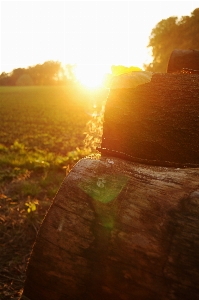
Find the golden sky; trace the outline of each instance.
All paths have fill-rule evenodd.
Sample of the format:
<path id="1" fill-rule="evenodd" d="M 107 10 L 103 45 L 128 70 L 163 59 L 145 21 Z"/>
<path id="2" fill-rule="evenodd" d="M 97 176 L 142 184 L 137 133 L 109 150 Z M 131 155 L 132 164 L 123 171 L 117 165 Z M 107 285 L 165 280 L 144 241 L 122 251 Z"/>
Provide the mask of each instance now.
<path id="1" fill-rule="evenodd" d="M 101 1 L 54 1 L 39 1 L 35 0 L 17 1 L 1 0 L 0 5 L 0 9 L 1 25 L 0 30 L 1 34 L 0 45 L 0 72 L 11 72 L 14 68 L 32 66 L 50 60 L 59 61 L 65 64 L 78 64 L 80 73 L 85 67 L 93 71 L 102 72 L 109 71 L 111 65 L 137 66 L 142 68 L 143 64 L 150 61 L 149 50 L 146 48 L 151 31 L 158 22 L 171 16 L 176 16 L 189 15 L 194 9 L 198 7 L 198 1 L 141 1 Z"/>

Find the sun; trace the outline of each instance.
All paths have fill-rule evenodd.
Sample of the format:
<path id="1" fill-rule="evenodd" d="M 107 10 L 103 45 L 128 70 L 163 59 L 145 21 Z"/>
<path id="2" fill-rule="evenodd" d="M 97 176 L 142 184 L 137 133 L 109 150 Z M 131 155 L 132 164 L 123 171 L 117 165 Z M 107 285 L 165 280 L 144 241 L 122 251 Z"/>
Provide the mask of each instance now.
<path id="1" fill-rule="evenodd" d="M 78 82 L 88 88 L 92 89 L 102 87 L 102 86 L 107 70 L 104 66 L 98 65 L 85 65 L 81 64 L 83 65 L 76 65 L 75 72 L 75 76 Z"/>

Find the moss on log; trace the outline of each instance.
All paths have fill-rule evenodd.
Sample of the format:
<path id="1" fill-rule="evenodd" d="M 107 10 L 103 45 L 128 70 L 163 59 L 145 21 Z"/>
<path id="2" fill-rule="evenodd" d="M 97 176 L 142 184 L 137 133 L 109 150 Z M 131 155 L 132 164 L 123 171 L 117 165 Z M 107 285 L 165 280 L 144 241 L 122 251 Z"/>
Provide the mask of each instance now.
<path id="1" fill-rule="evenodd" d="M 111 300 L 163 300 L 176 299 L 185 300 L 199 299 L 199 169 L 168 168 L 134 163 L 113 157 L 103 157 L 99 160 L 82 159 L 71 171 L 61 186 L 47 215 L 44 220 L 37 237 L 28 266 L 23 296 L 27 297 L 31 300 L 100 300 L 104 299 Z"/>

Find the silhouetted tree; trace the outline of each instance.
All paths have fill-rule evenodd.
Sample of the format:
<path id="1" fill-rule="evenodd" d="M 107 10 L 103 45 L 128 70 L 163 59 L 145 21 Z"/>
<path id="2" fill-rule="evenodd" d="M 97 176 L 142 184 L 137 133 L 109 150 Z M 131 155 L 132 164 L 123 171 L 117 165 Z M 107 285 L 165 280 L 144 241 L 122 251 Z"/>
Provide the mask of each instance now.
<path id="1" fill-rule="evenodd" d="M 60 62 L 48 61 L 42 64 L 37 64 L 36 66 L 30 67 L 29 66 L 28 73 L 29 75 L 32 79 L 35 85 L 53 85 L 58 83 L 59 79 L 59 73 L 61 68 L 61 64 Z"/>
<path id="2" fill-rule="evenodd" d="M 42 64 L 38 64 L 34 66 L 31 66 L 26 69 L 24 68 L 20 68 L 14 69 L 11 73 L 7 73 L 3 72 L 0 76 L 0 85 L 50 85 L 65 84 L 67 79 L 60 62 L 48 61 Z"/>
<path id="3" fill-rule="evenodd" d="M 15 85 L 18 79 L 25 73 L 26 69 L 22 68 L 16 68 L 18 69 L 14 69 L 11 73 L 10 77 L 11 79 L 12 85 Z"/>
<path id="4" fill-rule="evenodd" d="M 30 86 L 34 84 L 32 79 L 30 75 L 26 74 L 21 75 L 17 80 L 16 83 L 17 86 Z"/>
<path id="5" fill-rule="evenodd" d="M 149 64 L 145 66 L 145 70 L 149 71 L 158 72 L 166 72 L 167 68 L 168 61 L 172 51 L 175 49 L 199 49 L 199 8 L 196 8 L 191 14 L 191 16 L 184 16 L 179 19 L 176 17 L 169 17 L 171 18 L 161 20 L 152 30 L 151 34 L 149 38 L 149 42 L 148 47 L 151 47 L 152 51 L 153 61 Z"/>
<path id="6" fill-rule="evenodd" d="M 9 73 L 3 72 L 2 72 L 0 76 L 0 86 L 8 86 L 12 85 L 12 81 Z"/>

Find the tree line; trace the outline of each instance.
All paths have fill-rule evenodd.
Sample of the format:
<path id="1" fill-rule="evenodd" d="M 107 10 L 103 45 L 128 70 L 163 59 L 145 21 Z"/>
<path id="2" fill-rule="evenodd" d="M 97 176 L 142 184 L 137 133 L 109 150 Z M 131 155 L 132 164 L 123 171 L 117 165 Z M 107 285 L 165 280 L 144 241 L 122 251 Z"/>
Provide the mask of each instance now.
<path id="1" fill-rule="evenodd" d="M 20 68 L 14 69 L 11 73 L 7 73 L 3 72 L 0 76 L 0 86 L 11 86 L 15 85 L 19 86 L 42 85 L 57 85 L 70 84 L 74 79 L 74 75 L 73 70 L 74 66 L 69 64 L 63 67 L 60 62 L 51 61 L 47 61 L 42 64 L 38 64 L 34 66 L 31 66 L 27 68 Z"/>
<path id="2" fill-rule="evenodd" d="M 179 19 L 176 17 L 171 17 L 162 20 L 152 29 L 147 48 L 148 46 L 151 50 L 153 60 L 151 63 L 143 65 L 146 71 L 159 72 L 166 72 L 170 55 L 174 49 L 199 49 L 199 8 L 196 8 L 191 14 L 190 16 L 183 16 Z M 0 76 L 0 86 L 4 85 L 7 86 L 17 85 L 21 86 L 32 85 L 64 85 L 73 83 L 76 81 L 74 69 L 76 65 L 71 65 L 69 64 L 63 67 L 60 62 L 48 61 L 47 62 L 26 68 L 19 68 L 15 69 L 10 73 L 3 72 Z M 111 66 L 111 72 L 113 73 L 107 75 L 107 81 L 112 76 L 133 71 L 140 70 L 139 68 L 133 67 L 127 67 L 119 65 L 120 66 Z"/>

